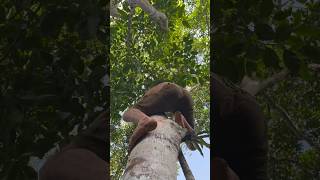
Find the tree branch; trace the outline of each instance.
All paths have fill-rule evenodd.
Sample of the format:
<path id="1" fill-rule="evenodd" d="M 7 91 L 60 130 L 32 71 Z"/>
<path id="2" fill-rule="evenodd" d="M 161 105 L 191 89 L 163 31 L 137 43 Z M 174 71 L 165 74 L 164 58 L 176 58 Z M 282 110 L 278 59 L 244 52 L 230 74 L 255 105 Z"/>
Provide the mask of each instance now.
<path id="1" fill-rule="evenodd" d="M 289 70 L 285 68 L 281 71 L 262 81 L 254 80 L 248 76 L 245 75 L 242 80 L 240 84 L 240 86 L 241 88 L 249 93 L 254 96 L 258 94 L 269 87 L 282 80 L 284 80 L 289 73 Z M 308 64 L 308 68 L 309 68 L 314 71 L 320 72 L 320 64 Z"/>
<path id="2" fill-rule="evenodd" d="M 117 17 L 119 17 L 119 14 L 117 8 L 117 2 L 116 4 L 115 0 L 111 0 L 109 4 L 110 16 Z"/>
<path id="3" fill-rule="evenodd" d="M 180 149 L 178 157 L 180 165 L 185 176 L 186 180 L 195 180 L 194 175 L 193 177 L 192 171 L 191 171 L 185 158 L 182 151 L 180 150 L 182 149 Z"/>
<path id="4" fill-rule="evenodd" d="M 298 138 L 303 139 L 312 146 L 320 152 L 320 146 L 317 144 L 310 138 L 303 133 L 296 127 L 291 118 L 285 109 L 281 106 L 276 103 L 267 95 L 265 95 L 270 104 L 281 113 L 284 118 L 289 126 L 291 130 Z"/>
<path id="5" fill-rule="evenodd" d="M 137 5 L 144 11 L 148 14 L 149 14 L 152 20 L 159 24 L 161 29 L 164 31 L 168 31 L 168 20 L 167 16 L 163 13 L 159 11 L 152 6 L 148 0 L 129 0 L 129 4 L 134 7 Z"/>
<path id="6" fill-rule="evenodd" d="M 254 80 L 247 76 L 244 76 L 240 85 L 241 88 L 249 93 L 254 96 L 256 95 L 265 89 L 282 80 L 287 76 L 289 72 L 287 69 L 283 69 L 283 70 L 276 74 L 268 78 L 261 82 Z"/>
<path id="7" fill-rule="evenodd" d="M 130 13 L 128 19 L 129 17 L 128 22 L 128 33 L 126 39 L 126 43 L 128 50 L 130 47 L 131 42 L 132 38 L 131 31 L 132 24 L 132 20 L 135 10 L 135 8 L 133 4 L 130 4 Z"/>
<path id="8" fill-rule="evenodd" d="M 314 71 L 320 72 L 320 64 L 309 64 L 308 67 L 309 68 L 313 70 Z"/>

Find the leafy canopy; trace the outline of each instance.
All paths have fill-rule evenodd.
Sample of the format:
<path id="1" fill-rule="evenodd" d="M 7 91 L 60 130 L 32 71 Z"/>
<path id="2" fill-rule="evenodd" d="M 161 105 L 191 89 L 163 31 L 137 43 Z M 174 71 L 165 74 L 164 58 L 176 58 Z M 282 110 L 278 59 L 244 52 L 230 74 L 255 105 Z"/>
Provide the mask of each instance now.
<path id="1" fill-rule="evenodd" d="M 125 167 L 128 142 L 128 139 L 132 133 L 133 127 L 124 122 L 121 118 L 121 113 L 129 107 L 141 97 L 147 89 L 160 82 L 165 81 L 170 81 L 185 87 L 193 88 L 192 94 L 196 103 L 196 127 L 197 131 L 209 130 L 209 26 L 209 1 L 177 1 L 157 0 L 151 2 L 156 9 L 166 14 L 169 20 L 169 32 L 165 33 L 160 30 L 157 24 L 150 20 L 149 16 L 139 8 L 136 8 L 132 18 L 131 33 L 131 42 L 128 47 L 126 41 L 128 30 L 128 22 L 130 10 L 126 1 L 120 2 L 119 9 L 120 17 L 111 21 L 111 49 L 110 53 L 111 71 L 111 179 L 119 179 Z"/>

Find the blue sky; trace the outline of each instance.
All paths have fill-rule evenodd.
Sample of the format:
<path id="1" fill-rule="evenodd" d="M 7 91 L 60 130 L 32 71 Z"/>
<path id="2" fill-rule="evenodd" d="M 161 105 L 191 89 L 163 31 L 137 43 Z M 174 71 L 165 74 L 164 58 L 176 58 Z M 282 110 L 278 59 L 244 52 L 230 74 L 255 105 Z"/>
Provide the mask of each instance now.
<path id="1" fill-rule="evenodd" d="M 197 151 L 192 151 L 188 150 L 184 152 L 185 157 L 191 169 L 196 180 L 209 180 L 210 178 L 210 151 L 208 148 L 204 148 L 203 150 L 204 156 L 202 157 L 200 153 Z M 181 168 L 179 168 L 179 170 L 177 180 L 185 180 L 185 178 Z M 209 143 L 208 139 L 205 139 L 207 143 L 208 141 Z"/>

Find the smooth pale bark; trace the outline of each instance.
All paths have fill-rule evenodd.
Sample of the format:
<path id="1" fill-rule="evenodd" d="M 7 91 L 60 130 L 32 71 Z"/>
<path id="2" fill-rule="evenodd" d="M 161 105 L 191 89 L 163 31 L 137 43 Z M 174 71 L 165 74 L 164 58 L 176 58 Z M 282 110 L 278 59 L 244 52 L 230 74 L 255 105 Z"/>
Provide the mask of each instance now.
<path id="1" fill-rule="evenodd" d="M 181 140 L 185 135 L 187 131 L 173 121 L 166 118 L 162 116 L 152 116 L 152 118 L 156 120 L 158 124 L 156 129 L 148 133 L 134 148 L 131 152 L 129 156 L 127 164 L 126 169 L 122 178 L 124 180 L 177 180 L 177 170 L 178 152 L 179 154 Z"/>
<path id="2" fill-rule="evenodd" d="M 155 22 L 159 24 L 160 28 L 164 31 L 168 31 L 168 20 L 167 16 L 163 13 L 159 11 L 152 6 L 148 0 L 129 0 L 129 5 L 133 7 L 131 8 L 139 7 L 150 16 L 151 19 Z M 119 17 L 119 12 L 118 14 L 117 6 L 118 6 L 115 0 L 111 0 L 110 3 L 110 16 L 115 17 Z"/>
<path id="3" fill-rule="evenodd" d="M 287 69 L 283 69 L 283 70 L 275 74 L 274 74 L 268 78 L 260 81 L 256 80 L 253 79 L 246 75 L 243 78 L 240 85 L 241 88 L 246 91 L 250 94 L 254 96 L 255 96 L 262 91 L 271 86 L 285 79 L 289 73 L 289 70 Z M 308 64 L 308 68 L 316 72 L 320 72 L 320 64 Z"/>
<path id="4" fill-rule="evenodd" d="M 109 5 L 110 11 L 110 16 L 114 17 L 118 17 L 119 15 L 117 8 L 117 5 L 115 1 L 113 0 L 111 0 Z"/>

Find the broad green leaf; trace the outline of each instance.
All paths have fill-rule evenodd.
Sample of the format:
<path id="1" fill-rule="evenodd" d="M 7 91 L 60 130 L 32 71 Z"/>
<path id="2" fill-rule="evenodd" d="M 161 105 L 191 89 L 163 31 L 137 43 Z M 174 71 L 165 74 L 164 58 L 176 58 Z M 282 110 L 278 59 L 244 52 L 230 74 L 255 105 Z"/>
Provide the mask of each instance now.
<path id="1" fill-rule="evenodd" d="M 274 32 L 271 26 L 267 24 L 256 24 L 255 29 L 255 31 L 259 39 L 264 40 L 273 40 L 274 38 Z"/>
<path id="2" fill-rule="evenodd" d="M 273 1 L 271 0 L 262 0 L 261 4 L 260 5 L 260 13 L 262 17 L 267 17 L 272 13 L 274 6 Z"/>
<path id="3" fill-rule="evenodd" d="M 293 74 L 297 74 L 299 71 L 301 65 L 301 61 L 296 55 L 296 54 L 288 50 L 284 50 L 283 56 L 284 62 L 286 66 Z"/>
<path id="4" fill-rule="evenodd" d="M 63 10 L 58 9 L 53 11 L 52 11 L 45 15 L 41 22 L 40 28 L 41 26 L 41 31 L 43 34 L 43 35 L 56 37 L 59 33 L 62 26 L 64 22 L 64 14 L 65 14 Z"/>
<path id="5" fill-rule="evenodd" d="M 191 28 L 191 27 L 187 20 L 182 20 L 182 24 L 187 28 Z"/>
<path id="6" fill-rule="evenodd" d="M 276 37 L 275 36 L 276 39 L 281 41 L 286 40 L 290 37 L 292 30 L 291 26 L 286 22 L 285 23 L 281 23 L 276 29 L 276 33 L 275 35 Z"/>
<path id="7" fill-rule="evenodd" d="M 275 51 L 269 48 L 266 48 L 264 51 L 263 59 L 264 63 L 267 67 L 270 67 L 278 69 L 280 68 L 279 63 L 279 58 L 277 54 L 276 55 Z"/>

